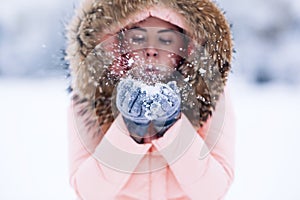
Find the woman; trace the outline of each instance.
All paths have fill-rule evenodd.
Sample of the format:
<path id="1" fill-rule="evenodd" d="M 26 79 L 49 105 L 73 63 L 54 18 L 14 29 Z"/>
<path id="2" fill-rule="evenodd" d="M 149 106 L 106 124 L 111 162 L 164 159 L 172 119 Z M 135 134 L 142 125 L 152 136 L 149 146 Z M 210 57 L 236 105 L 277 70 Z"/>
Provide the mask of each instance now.
<path id="1" fill-rule="evenodd" d="M 234 120 L 227 94 L 224 89 L 230 67 L 232 48 L 229 27 L 224 17 L 215 5 L 209 1 L 140 1 L 134 2 L 85 0 L 82 4 L 69 26 L 67 57 L 69 61 L 72 78 L 73 97 L 69 112 L 70 181 L 79 199 L 223 199 L 233 179 L 234 137 Z M 154 89 L 152 77 L 158 77 L 164 74 L 160 88 L 165 87 L 171 95 L 154 94 L 168 101 L 173 98 L 171 107 L 162 107 L 160 117 L 150 118 L 140 114 L 147 109 L 145 93 L 140 90 L 149 91 Z M 133 76 L 135 85 L 138 81 L 138 87 L 132 87 L 132 82 L 128 80 Z M 133 108 L 137 108 L 140 113 L 132 112 Z M 150 85 L 142 85 L 150 80 Z M 134 96 L 133 104 L 129 99 Z M 152 99 L 152 102 L 161 102 Z"/>

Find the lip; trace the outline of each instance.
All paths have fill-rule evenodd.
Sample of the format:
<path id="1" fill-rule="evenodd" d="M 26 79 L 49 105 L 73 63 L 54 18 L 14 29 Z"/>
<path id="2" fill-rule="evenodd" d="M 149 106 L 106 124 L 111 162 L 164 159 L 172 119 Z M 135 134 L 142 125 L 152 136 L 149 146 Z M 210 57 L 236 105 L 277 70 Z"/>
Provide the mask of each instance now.
<path id="1" fill-rule="evenodd" d="M 150 72 L 159 72 L 160 70 L 152 68 L 146 68 L 145 71 Z"/>
<path id="2" fill-rule="evenodd" d="M 160 70 L 150 69 L 145 69 L 145 73 L 147 73 L 149 75 L 155 75 L 155 76 L 160 74 Z"/>
<path id="3" fill-rule="evenodd" d="M 160 71 L 158 67 L 152 64 L 149 65 L 148 64 L 145 68 L 144 67 L 145 71 L 150 72 L 159 72 Z"/>

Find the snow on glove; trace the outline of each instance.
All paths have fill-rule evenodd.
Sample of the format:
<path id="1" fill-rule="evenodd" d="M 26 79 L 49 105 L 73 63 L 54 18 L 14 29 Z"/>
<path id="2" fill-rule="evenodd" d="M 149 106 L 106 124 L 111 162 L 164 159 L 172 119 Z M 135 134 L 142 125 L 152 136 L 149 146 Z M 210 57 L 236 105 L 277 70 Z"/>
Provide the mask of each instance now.
<path id="1" fill-rule="evenodd" d="M 117 89 L 117 93 L 116 104 L 118 109 L 122 115 L 123 118 L 128 130 L 132 136 L 137 137 L 141 140 L 145 135 L 149 127 L 150 121 L 145 115 L 146 110 L 144 105 L 146 94 L 146 92 L 141 90 L 140 84 L 137 84 L 137 82 L 131 79 L 122 79 L 118 85 Z"/>
<path id="2" fill-rule="evenodd" d="M 160 94 L 156 96 L 158 97 L 154 99 L 154 103 L 153 101 L 152 105 L 160 105 L 160 108 L 159 115 L 152 120 L 153 124 L 156 131 L 158 135 L 158 137 L 160 137 L 178 120 L 180 116 L 181 110 L 180 111 L 181 100 L 179 92 L 179 90 L 176 85 L 176 81 L 172 81 L 166 84 L 160 85 Z"/>
<path id="3" fill-rule="evenodd" d="M 139 81 L 128 78 L 121 80 L 117 88 L 117 106 L 119 110 L 123 116 L 124 121 L 130 133 L 141 138 L 143 138 L 147 132 L 151 121 L 158 137 L 161 137 L 165 132 L 169 128 L 176 122 L 180 115 L 180 108 L 181 100 L 179 90 L 176 85 L 176 81 L 172 81 L 166 84 L 162 83 L 156 83 L 155 86 L 150 86 L 143 83 Z"/>

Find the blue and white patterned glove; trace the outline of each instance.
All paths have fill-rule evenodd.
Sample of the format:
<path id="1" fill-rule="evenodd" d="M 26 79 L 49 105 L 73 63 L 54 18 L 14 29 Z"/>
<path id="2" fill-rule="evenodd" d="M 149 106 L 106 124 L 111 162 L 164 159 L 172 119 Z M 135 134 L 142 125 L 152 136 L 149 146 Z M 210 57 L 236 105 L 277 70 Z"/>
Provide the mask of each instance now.
<path id="1" fill-rule="evenodd" d="M 134 80 L 130 79 L 122 79 L 118 85 L 117 90 L 117 95 L 116 104 L 118 109 L 122 115 L 122 116 L 130 134 L 138 138 L 142 139 L 147 132 L 150 122 L 150 121 L 145 115 L 145 110 L 144 103 L 146 95 L 146 91 L 142 92 L 141 87 L 137 84 L 136 84 Z"/>
<path id="2" fill-rule="evenodd" d="M 180 107 L 181 103 L 181 99 L 180 97 L 179 90 L 176 85 L 177 84 L 173 81 L 168 83 L 166 84 L 168 85 L 161 85 L 159 98 L 154 101 L 155 102 L 159 102 L 161 105 L 161 109 L 162 111 L 160 115 L 153 119 L 153 124 L 156 131 L 159 137 L 163 136 L 164 133 L 179 119 L 181 111 Z"/>
<path id="3" fill-rule="evenodd" d="M 167 84 L 158 83 L 154 86 L 149 86 L 140 82 L 136 80 L 130 79 L 122 79 L 119 84 L 117 88 L 117 98 L 116 102 L 117 106 L 123 117 L 125 123 L 131 135 L 135 137 L 139 137 L 140 140 L 146 135 L 149 130 L 150 124 L 152 121 L 157 137 L 161 137 L 167 129 L 173 125 L 176 122 L 180 115 L 180 104 L 181 100 L 180 98 L 179 91 L 174 81 L 170 82 Z"/>

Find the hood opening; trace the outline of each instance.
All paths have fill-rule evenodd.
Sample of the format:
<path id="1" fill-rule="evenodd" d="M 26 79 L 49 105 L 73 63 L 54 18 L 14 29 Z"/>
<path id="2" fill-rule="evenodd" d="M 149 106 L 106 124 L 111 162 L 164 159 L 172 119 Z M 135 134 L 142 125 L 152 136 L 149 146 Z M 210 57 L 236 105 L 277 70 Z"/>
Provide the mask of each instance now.
<path id="1" fill-rule="evenodd" d="M 212 114 L 220 95 L 223 93 L 227 78 L 231 65 L 232 45 L 230 28 L 224 16 L 219 8 L 212 2 L 208 0 L 180 0 L 158 1 L 154 0 L 148 1 L 123 1 L 112 0 L 108 2 L 97 0 L 84 0 L 70 24 L 67 31 L 68 44 L 66 60 L 70 63 L 70 68 L 72 79 L 73 94 L 77 96 L 77 99 L 84 99 L 89 102 L 90 107 L 84 108 L 94 115 L 94 119 L 98 121 L 100 125 L 111 123 L 113 120 L 111 106 L 112 93 L 119 80 L 110 73 L 109 66 L 114 62 L 122 62 L 122 59 L 114 59 L 118 57 L 113 54 L 113 50 L 118 44 L 118 34 L 122 29 L 127 28 L 150 17 L 158 18 L 181 28 L 184 33 L 189 39 L 188 56 L 181 65 L 177 69 L 187 84 L 191 86 L 195 94 L 197 103 L 200 106 L 195 109 L 193 100 L 187 99 L 185 105 L 188 110 L 192 110 L 196 115 L 200 115 L 200 119 L 192 124 L 202 126 Z"/>

